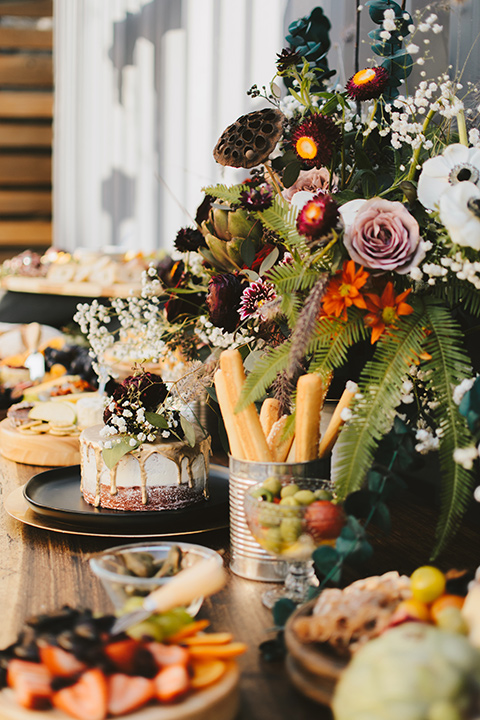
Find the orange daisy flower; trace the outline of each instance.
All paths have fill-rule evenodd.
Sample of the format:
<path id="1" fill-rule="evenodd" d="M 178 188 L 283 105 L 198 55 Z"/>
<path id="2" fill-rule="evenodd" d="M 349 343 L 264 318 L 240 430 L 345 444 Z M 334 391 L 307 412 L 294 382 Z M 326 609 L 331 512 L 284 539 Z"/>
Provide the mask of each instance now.
<path id="1" fill-rule="evenodd" d="M 368 309 L 363 295 L 361 294 L 360 289 L 367 281 L 370 275 L 361 267 L 356 271 L 354 260 L 344 262 L 342 269 L 331 279 L 327 288 L 323 302 L 323 310 L 328 315 L 333 315 L 347 319 L 347 309 L 353 305 L 362 309 Z"/>
<path id="2" fill-rule="evenodd" d="M 410 294 L 411 288 L 396 296 L 395 295 L 393 283 L 390 280 L 386 285 L 381 296 L 370 293 L 366 295 L 366 300 L 368 312 L 364 319 L 365 324 L 372 328 L 371 344 L 375 343 L 385 331 L 387 327 L 395 326 L 396 322 L 400 316 L 408 315 L 413 312 L 413 308 L 404 301 L 406 297 Z"/>

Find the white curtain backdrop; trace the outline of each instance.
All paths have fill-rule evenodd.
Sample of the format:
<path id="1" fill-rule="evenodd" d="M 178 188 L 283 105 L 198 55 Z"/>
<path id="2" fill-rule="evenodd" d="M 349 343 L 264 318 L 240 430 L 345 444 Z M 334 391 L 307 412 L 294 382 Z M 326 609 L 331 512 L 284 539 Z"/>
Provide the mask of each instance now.
<path id="1" fill-rule="evenodd" d="M 343 83 L 354 72 L 356 0 L 131 0 L 55 0 L 55 75 L 56 95 L 54 129 L 54 245 L 71 251 L 83 247 L 99 249 L 110 244 L 148 253 L 161 248 L 171 250 L 178 228 L 190 224 L 201 198 L 203 186 L 220 181 L 228 183 L 241 180 L 245 172 L 219 167 L 213 159 L 212 150 L 221 132 L 241 114 L 258 108 L 261 102 L 245 95 L 252 84 L 267 85 L 274 74 L 276 54 L 282 49 L 289 23 L 320 5 L 332 23 L 330 65 L 338 70 L 338 80 Z M 467 78 L 480 78 L 480 42 L 468 59 L 466 53 L 480 30 L 480 0 L 451 1 L 451 12 L 439 11 L 444 33 L 435 36 L 432 50 L 439 73 L 450 64 L 461 68 L 467 60 Z M 409 11 L 427 6 L 427 0 L 407 0 Z M 363 39 L 370 28 L 367 11 L 361 15 Z M 368 42 L 360 47 L 361 65 L 369 56 Z"/>

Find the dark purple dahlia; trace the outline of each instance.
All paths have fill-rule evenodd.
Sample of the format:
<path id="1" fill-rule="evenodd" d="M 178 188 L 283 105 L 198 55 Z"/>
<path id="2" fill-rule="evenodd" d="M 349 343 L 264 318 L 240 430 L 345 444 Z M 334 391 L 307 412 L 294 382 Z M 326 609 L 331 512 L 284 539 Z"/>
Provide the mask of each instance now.
<path id="1" fill-rule="evenodd" d="M 236 273 L 213 276 L 209 282 L 206 302 L 209 312 L 209 319 L 215 327 L 219 327 L 227 332 L 233 332 L 240 322 L 239 309 L 240 302 L 244 288 L 249 284 L 246 278 Z"/>

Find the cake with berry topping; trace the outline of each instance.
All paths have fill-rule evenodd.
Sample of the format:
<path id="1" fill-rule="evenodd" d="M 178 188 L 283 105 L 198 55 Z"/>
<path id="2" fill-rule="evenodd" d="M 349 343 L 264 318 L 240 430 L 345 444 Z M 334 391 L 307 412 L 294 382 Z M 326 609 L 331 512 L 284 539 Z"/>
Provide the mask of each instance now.
<path id="1" fill-rule="evenodd" d="M 152 373 L 141 372 L 127 378 L 121 385 L 117 385 L 108 401 L 104 414 L 104 424 L 84 429 L 80 438 L 81 470 L 81 490 L 85 501 L 97 507 L 128 511 L 163 510 L 182 509 L 208 498 L 208 478 L 210 447 L 210 437 L 199 428 L 187 421 L 174 407 L 173 401 L 161 377 Z"/>

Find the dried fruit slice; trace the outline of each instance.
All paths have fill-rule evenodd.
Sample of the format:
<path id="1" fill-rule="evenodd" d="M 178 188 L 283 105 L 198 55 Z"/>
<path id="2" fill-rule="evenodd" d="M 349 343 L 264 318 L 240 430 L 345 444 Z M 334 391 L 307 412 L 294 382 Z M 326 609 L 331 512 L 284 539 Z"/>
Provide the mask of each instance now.
<path id="1" fill-rule="evenodd" d="M 210 625 L 209 621 L 205 619 L 195 621 L 183 627 L 183 628 L 173 635 L 171 635 L 165 640 L 170 644 L 176 644 L 182 642 L 187 638 L 194 635 L 199 632 L 203 630 Z"/>
<path id="2" fill-rule="evenodd" d="M 215 683 L 223 676 L 227 669 L 227 665 L 223 660 L 216 658 L 212 659 L 204 660 L 195 660 L 191 665 L 193 673 L 191 680 L 191 685 L 193 689 L 199 689 Z"/>
<path id="3" fill-rule="evenodd" d="M 191 685 L 190 678 L 186 666 L 182 664 L 173 664 L 162 669 L 153 680 L 157 699 L 163 702 L 171 702 L 181 697 L 190 689 Z"/>
<path id="4" fill-rule="evenodd" d="M 138 676 L 132 676 L 119 673 L 111 675 L 108 679 L 108 713 L 114 715 L 122 715 L 133 711 L 143 706 L 155 697 L 155 688 L 153 680 Z"/>
<path id="5" fill-rule="evenodd" d="M 233 635 L 229 632 L 220 632 L 216 633 L 199 633 L 194 636 L 185 638 L 183 642 L 186 646 L 207 645 L 225 645 L 229 643 L 233 640 Z"/>
<path id="6" fill-rule="evenodd" d="M 100 669 L 96 668 L 85 672 L 76 683 L 68 687 L 62 689 L 54 693 L 52 698 L 52 702 L 54 706 L 71 716 L 80 720 L 104 720 L 107 714 L 108 708 L 108 688 L 107 679 L 104 674 Z"/>
<path id="7" fill-rule="evenodd" d="M 223 645 L 206 645 L 206 644 L 189 647 L 188 651 L 191 658 L 202 658 L 213 657 L 223 659 L 231 658 L 243 654 L 248 649 L 246 644 L 241 642 L 234 642 Z"/>
<path id="8" fill-rule="evenodd" d="M 40 646 L 40 659 L 44 666 L 48 668 L 52 675 L 56 677 L 70 677 L 86 670 L 86 665 L 75 657 L 72 653 L 68 652 L 57 646 L 50 645 Z"/>
<path id="9" fill-rule="evenodd" d="M 11 659 L 8 665 L 7 676 L 7 684 L 13 689 L 16 701 L 20 705 L 28 709 L 44 709 L 50 706 L 50 702 L 52 695 L 51 684 L 52 676 L 48 669 L 41 664 L 17 659 Z"/>
<path id="10" fill-rule="evenodd" d="M 137 640 L 130 638 L 113 642 L 106 644 L 103 650 L 105 655 L 113 664 L 118 671 L 129 674 L 135 674 L 136 660 L 139 649 L 142 647 Z"/>

